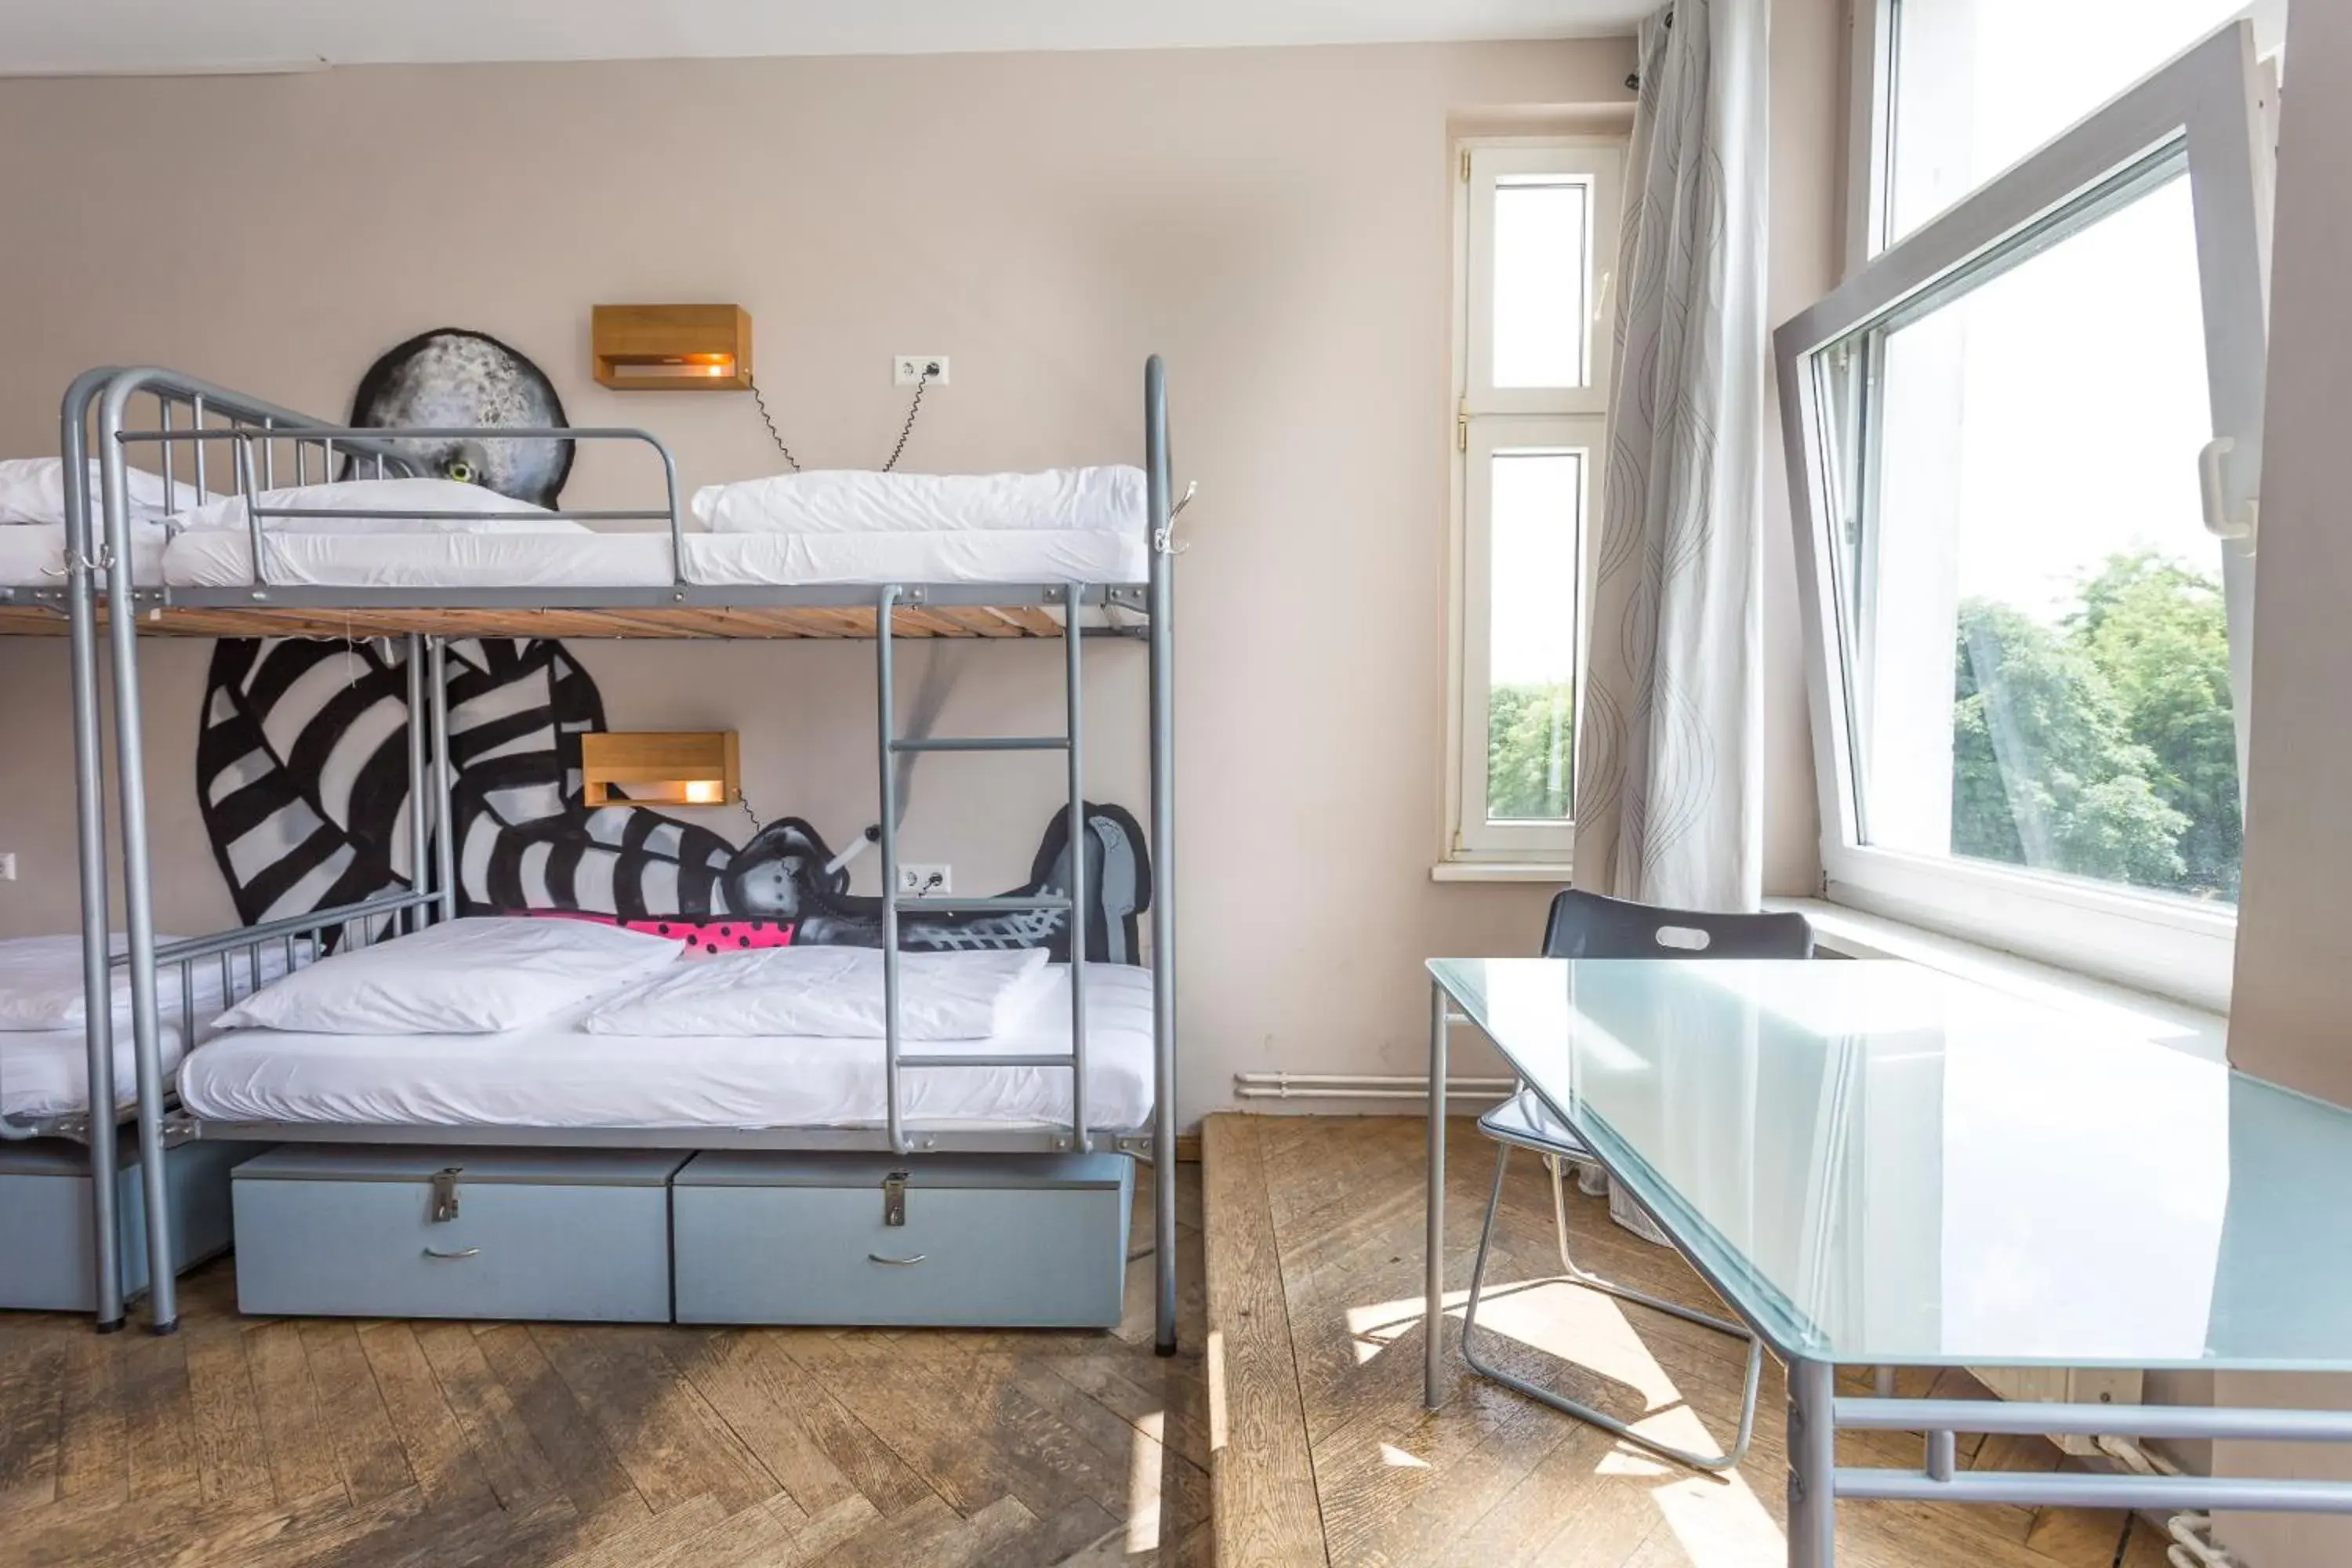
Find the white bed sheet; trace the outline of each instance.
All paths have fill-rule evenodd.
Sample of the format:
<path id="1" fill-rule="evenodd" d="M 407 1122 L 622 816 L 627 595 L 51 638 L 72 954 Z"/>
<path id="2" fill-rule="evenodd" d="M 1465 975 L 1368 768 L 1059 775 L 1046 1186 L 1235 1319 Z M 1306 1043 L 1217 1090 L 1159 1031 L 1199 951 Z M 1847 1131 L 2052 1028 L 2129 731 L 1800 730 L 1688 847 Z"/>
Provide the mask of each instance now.
<path id="1" fill-rule="evenodd" d="M 900 583 L 1140 583 L 1149 577 L 1148 552 L 1142 534 L 1075 530 L 959 530 L 919 532 L 685 534 L 685 574 L 691 583 L 712 585 L 802 585 Z M 415 534 L 410 533 L 270 532 L 263 551 L 271 584 L 382 587 L 616 587 L 667 585 L 674 581 L 670 536 L 661 532 Z M 252 584 L 250 539 L 245 531 L 223 529 L 182 531 L 163 552 L 163 578 L 178 586 L 241 587 Z"/>
<path id="2" fill-rule="evenodd" d="M 79 1113 L 89 1109 L 88 1047 L 83 1030 L 0 1031 L 0 1116 L 17 1121 Z M 137 1100 L 134 1047 L 128 1026 L 117 1028 L 112 1041 L 118 1110 L 126 1110 Z M 161 1030 L 162 1059 L 167 1080 L 183 1058 L 184 1037 L 176 1023 L 164 1023 Z"/>
<path id="3" fill-rule="evenodd" d="M 205 1120 L 533 1128 L 864 1128 L 885 1123 L 883 1044 L 877 1039 L 646 1037 L 591 1035 L 576 1027 L 585 1005 L 530 1028 L 492 1036 L 368 1037 L 231 1030 L 188 1055 L 178 1078 L 184 1105 Z M 1087 966 L 1089 1120 L 1098 1128 L 1137 1128 L 1150 1118 L 1155 1084 L 1150 973 L 1124 964 Z M 930 1127 L 1020 1128 L 1067 1123 L 1072 1074 L 1065 1068 L 904 1068 L 904 1120 Z M 925 1042 L 921 1054 L 1064 1053 L 1070 1044 L 1067 967 L 1056 965 L 1055 983 L 1019 1029 L 985 1040 Z"/>
<path id="4" fill-rule="evenodd" d="M 64 588 L 65 531 L 63 523 L 0 524 L 0 586 Z M 159 522 L 132 521 L 131 529 L 134 584 L 155 586 L 163 583 L 168 530 Z"/>

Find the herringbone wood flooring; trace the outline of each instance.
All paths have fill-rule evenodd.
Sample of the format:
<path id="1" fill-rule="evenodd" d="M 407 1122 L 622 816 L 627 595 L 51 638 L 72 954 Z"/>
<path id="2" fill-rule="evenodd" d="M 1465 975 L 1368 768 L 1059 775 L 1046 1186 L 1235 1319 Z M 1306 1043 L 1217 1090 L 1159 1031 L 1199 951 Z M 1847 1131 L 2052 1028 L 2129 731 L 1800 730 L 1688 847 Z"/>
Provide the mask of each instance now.
<path id="1" fill-rule="evenodd" d="M 1202 1379 L 1198 1166 L 1186 1167 L 1180 1194 L 1183 1354 L 1164 1361 L 1152 1353 L 1149 1256 L 1131 1263 L 1126 1321 L 1116 1333 L 885 1332 L 244 1319 L 236 1314 L 232 1265 L 211 1264 L 184 1281 L 180 1334 L 96 1336 L 83 1319 L 0 1313 L 0 1564 L 389 1568 L 1013 1568 L 1208 1562 L 1206 1396 Z M 1135 1253 L 1150 1247 L 1149 1171 L 1139 1184 Z"/>
<path id="2" fill-rule="evenodd" d="M 1424 1129 L 1421 1119 L 1213 1116 L 1204 1140 L 1213 1426 L 1213 1501 L 1221 1563 L 1250 1564 L 1588 1568 L 1780 1568 L 1785 1562 L 1784 1382 L 1769 1360 L 1752 1456 L 1727 1481 L 1675 1468 L 1465 1371 L 1459 1358 L 1459 1312 L 1446 1324 L 1454 1391 L 1441 1412 L 1422 1410 Z M 1487 1297 L 1479 1325 L 1502 1363 L 1686 1448 L 1727 1442 L 1735 1427 L 1744 1346 L 1656 1314 L 1556 1284 Z M 2116 1512 L 1848 1502 L 1839 1506 L 1839 1562 L 1845 1568 L 2164 1568 L 2161 1534 Z M 1570 1235 L 1584 1266 L 1660 1295 L 1720 1311 L 1704 1284 L 1669 1251 L 1644 1244 L 1608 1220 L 1605 1203 L 1571 1193 Z M 1558 1274 L 1549 1187 L 1535 1159 L 1514 1159 L 1489 1274 L 1490 1288 Z M 1447 1279 L 1460 1300 L 1494 1170 L 1494 1147 L 1460 1118 L 1448 1142 Z M 1962 1437 L 1963 1462 L 1976 1468 L 2051 1468 L 2062 1456 L 2044 1440 Z M 1916 1437 L 1851 1433 L 1842 1442 L 1843 1463 L 1920 1463 Z M 1905 1373 L 1904 1394 L 1986 1397 L 1971 1378 Z"/>

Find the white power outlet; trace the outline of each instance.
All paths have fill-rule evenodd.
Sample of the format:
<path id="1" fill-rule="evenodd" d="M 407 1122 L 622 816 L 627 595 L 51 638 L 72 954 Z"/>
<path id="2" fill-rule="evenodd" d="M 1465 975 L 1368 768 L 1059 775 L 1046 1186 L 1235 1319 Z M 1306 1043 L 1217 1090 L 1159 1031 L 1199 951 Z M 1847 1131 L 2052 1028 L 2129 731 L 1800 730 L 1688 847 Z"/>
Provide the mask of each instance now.
<path id="1" fill-rule="evenodd" d="M 0 881 L 15 881 L 17 878 L 17 858 L 15 852 L 0 853 Z"/>
<path id="2" fill-rule="evenodd" d="M 952 891 L 951 868 L 945 864 L 922 864 L 901 863 L 898 868 L 899 893 L 917 897 L 950 895 Z"/>
<path id="3" fill-rule="evenodd" d="M 894 384 L 899 386 L 914 386 L 923 380 L 926 370 L 934 367 L 930 379 L 934 384 L 944 386 L 950 383 L 950 363 L 947 356 L 932 354 L 900 354 L 894 357 Z"/>

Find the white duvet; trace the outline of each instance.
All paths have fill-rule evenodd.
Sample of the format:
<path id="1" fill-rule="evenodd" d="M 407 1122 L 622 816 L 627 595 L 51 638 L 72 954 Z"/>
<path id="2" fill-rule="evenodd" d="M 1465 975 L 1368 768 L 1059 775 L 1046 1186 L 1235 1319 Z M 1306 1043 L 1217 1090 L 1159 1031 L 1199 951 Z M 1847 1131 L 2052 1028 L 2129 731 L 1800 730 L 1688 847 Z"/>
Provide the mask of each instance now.
<path id="1" fill-rule="evenodd" d="M 77 1040 L 88 1016 L 79 935 L 55 935 L 0 940 L 0 1032 L 73 1030 Z M 158 974 L 157 997 L 161 1016 L 176 1019 L 186 1003 L 203 1016 L 220 1009 L 225 990 L 220 960 L 205 959 L 185 965 L 188 984 L 184 994 L 178 967 L 164 968 Z M 112 1011 L 119 1033 L 128 1030 L 131 1023 L 131 983 L 127 968 L 117 966 L 111 974 Z M 229 983 L 241 994 L 254 987 L 251 955 L 242 949 L 229 955 Z M 283 946 L 263 944 L 259 981 L 265 984 L 286 973 Z M 127 937 L 116 932 L 110 942 L 111 953 L 127 952 Z M 159 946 L 179 939 L 158 932 L 155 941 Z"/>
<path id="2" fill-rule="evenodd" d="M 1142 532 L 1146 510 L 1144 474 L 1138 468 L 1117 466 L 983 475 L 915 475 L 861 470 L 814 471 L 704 487 L 691 498 L 694 515 L 715 533 L 850 533 L 1014 531 Z"/>
<path id="3" fill-rule="evenodd" d="M 606 1000 L 583 1024 L 589 1032 L 623 1036 L 795 1037 L 877 1039 L 885 1037 L 883 953 L 877 949 L 790 946 L 737 953 L 679 966 Z M 900 954 L 900 1038 L 912 1041 L 977 1039 L 1009 1032 L 1024 1020 L 1051 983 L 1043 949 Z"/>
<path id="4" fill-rule="evenodd" d="M 62 525 L 66 520 L 63 459 L 53 458 L 0 459 L 0 525 Z M 182 480 L 168 487 L 162 477 L 134 467 L 126 468 L 127 513 L 134 523 L 160 521 L 171 512 L 197 506 L 207 498 L 193 485 Z M 101 491 L 101 464 L 94 458 L 88 460 L 87 493 L 94 509 Z"/>
<path id="5" fill-rule="evenodd" d="M 88 1037 L 80 1028 L 69 1030 L 0 1032 L 0 1116 L 16 1121 L 81 1113 L 89 1109 Z M 136 1099 L 135 1047 L 127 1024 L 114 1032 L 112 1042 L 116 1109 L 128 1108 Z M 175 1022 L 166 1022 L 160 1030 L 160 1056 L 167 1082 L 182 1058 L 184 1036 Z M 165 1018 L 177 1019 L 177 1007 L 166 1005 Z"/>

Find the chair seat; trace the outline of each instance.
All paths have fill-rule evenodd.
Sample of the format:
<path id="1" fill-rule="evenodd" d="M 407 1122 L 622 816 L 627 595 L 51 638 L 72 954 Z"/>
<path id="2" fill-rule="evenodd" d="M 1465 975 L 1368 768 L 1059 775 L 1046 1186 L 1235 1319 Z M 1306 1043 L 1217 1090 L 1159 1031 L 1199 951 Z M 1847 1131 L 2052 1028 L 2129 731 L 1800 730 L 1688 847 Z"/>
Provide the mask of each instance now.
<path id="1" fill-rule="evenodd" d="M 1485 1136 L 1542 1153 L 1588 1161 L 1592 1157 L 1582 1139 L 1548 1110 L 1532 1090 L 1523 1088 L 1507 1100 L 1479 1117 L 1478 1126 Z"/>

